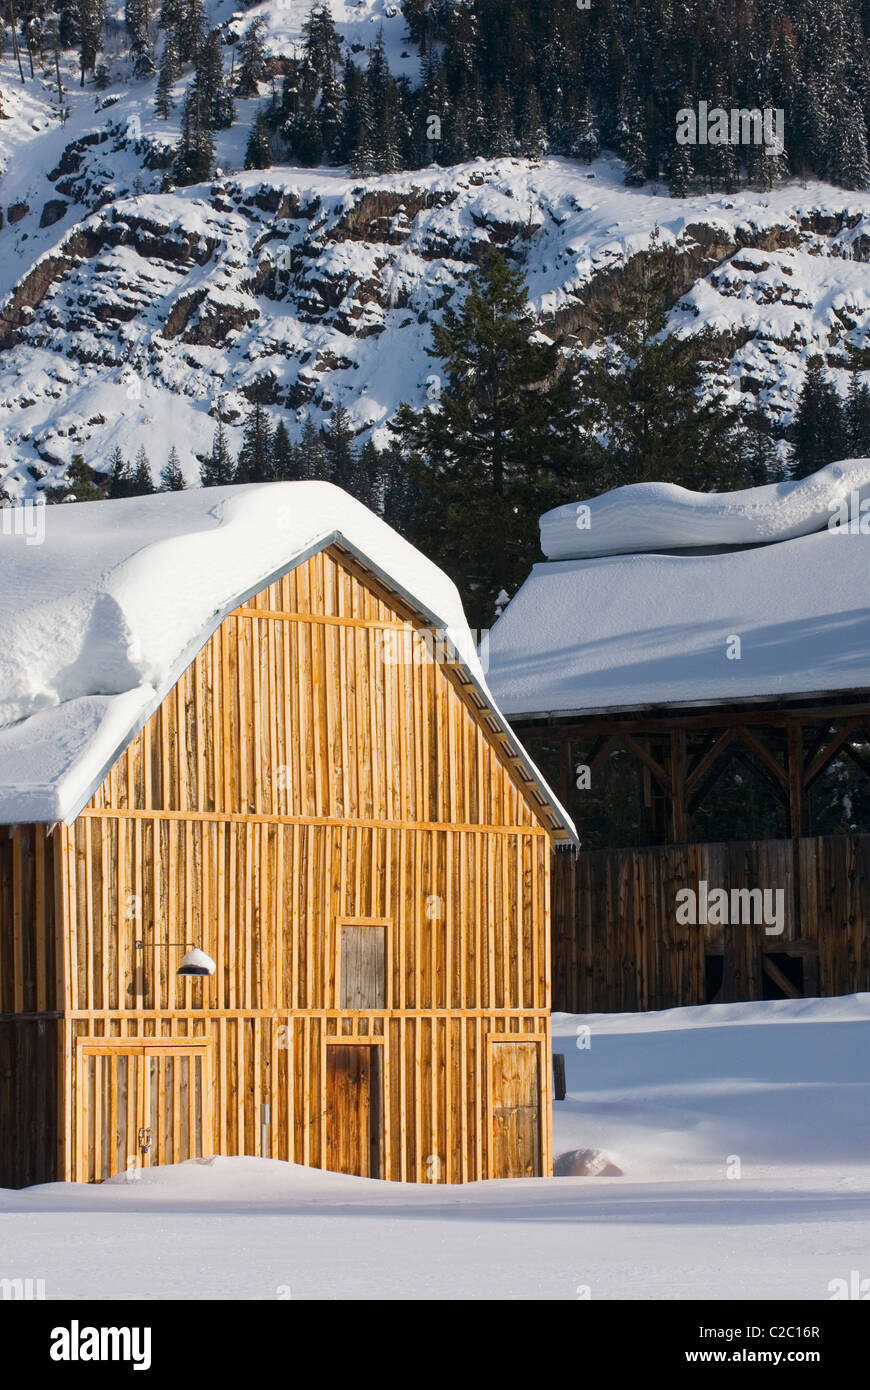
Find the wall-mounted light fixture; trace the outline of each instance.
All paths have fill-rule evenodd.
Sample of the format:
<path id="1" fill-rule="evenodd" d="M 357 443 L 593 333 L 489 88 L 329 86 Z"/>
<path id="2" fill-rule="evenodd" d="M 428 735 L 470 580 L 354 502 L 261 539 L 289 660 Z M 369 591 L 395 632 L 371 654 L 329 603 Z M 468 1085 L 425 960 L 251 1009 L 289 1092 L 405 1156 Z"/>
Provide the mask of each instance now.
<path id="1" fill-rule="evenodd" d="M 143 950 L 148 943 L 154 948 L 161 947 L 176 947 L 186 951 L 176 973 L 180 976 L 191 976 L 198 977 L 215 975 L 216 969 L 216 964 L 214 960 L 198 947 L 193 946 L 189 943 L 159 942 L 147 943 L 137 939 L 134 943 L 135 950 Z"/>

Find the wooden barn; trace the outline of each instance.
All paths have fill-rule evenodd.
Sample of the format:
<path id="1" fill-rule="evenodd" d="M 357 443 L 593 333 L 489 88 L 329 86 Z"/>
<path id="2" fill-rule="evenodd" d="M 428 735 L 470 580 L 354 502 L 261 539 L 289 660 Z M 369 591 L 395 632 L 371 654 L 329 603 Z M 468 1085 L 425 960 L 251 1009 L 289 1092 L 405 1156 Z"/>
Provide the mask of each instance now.
<path id="1" fill-rule="evenodd" d="M 706 497 L 656 483 L 624 488 L 585 504 L 555 509 L 540 521 L 544 555 L 490 634 L 488 680 L 496 699 L 577 824 L 581 848 L 555 853 L 553 889 L 553 1008 L 570 1011 L 647 1010 L 711 1002 L 842 994 L 870 989 L 870 535 L 859 502 L 870 490 L 870 463 L 835 465 L 804 481 Z"/>
<path id="2" fill-rule="evenodd" d="M 551 1172 L 549 886 L 551 843 L 573 840 L 573 826 L 491 699 L 451 581 L 361 505 L 328 484 L 283 483 L 46 508 L 44 543 L 4 533 L 0 642 L 0 1187 L 56 1180 L 99 1181 L 125 1170 L 212 1154 L 265 1156 L 383 1179 L 448 1183 Z"/>

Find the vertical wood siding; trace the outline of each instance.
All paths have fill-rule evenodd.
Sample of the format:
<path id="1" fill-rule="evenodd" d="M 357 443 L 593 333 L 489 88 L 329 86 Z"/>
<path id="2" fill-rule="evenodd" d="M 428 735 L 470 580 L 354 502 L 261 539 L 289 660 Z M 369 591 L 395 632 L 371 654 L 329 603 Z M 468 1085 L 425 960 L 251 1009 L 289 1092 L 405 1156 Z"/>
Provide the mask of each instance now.
<path id="1" fill-rule="evenodd" d="M 722 953 L 725 971 L 720 1001 L 763 998 L 763 956 L 766 951 L 797 949 L 807 951 L 809 994 L 836 995 L 870 989 L 870 836 L 806 838 L 799 841 L 799 919 L 794 908 L 792 844 L 786 840 L 556 853 L 553 871 L 553 1008 L 570 1012 L 627 1011 L 668 1008 L 704 1003 L 706 952 Z M 676 893 L 684 887 L 696 888 L 702 879 L 712 888 L 782 888 L 784 896 L 783 936 L 766 936 L 762 925 L 737 925 L 721 928 L 677 924 Z"/>
<path id="2" fill-rule="evenodd" d="M 549 1059 L 549 835 L 516 768 L 509 764 L 455 670 L 430 658 L 438 646 L 406 609 L 337 550 L 314 556 L 227 617 L 111 771 L 73 827 L 61 827 L 63 893 L 67 906 L 66 1172 L 71 1177 L 85 1136 L 76 1133 L 74 1086 L 76 1042 L 81 1038 L 203 1037 L 211 1041 L 216 1152 L 273 1156 L 318 1165 L 326 1158 L 326 1054 L 330 1038 L 373 1038 L 383 1050 L 383 1176 L 414 1181 L 461 1181 L 490 1175 L 492 1148 L 486 1093 L 486 1038 L 513 1032 L 540 1037 Z M 339 1008 L 340 925 L 360 920 L 387 924 L 388 1008 L 353 1011 Z M 201 946 L 218 964 L 212 978 L 177 977 L 185 944 Z M 542 1158 L 550 1172 L 549 1061 L 541 1069 Z"/>

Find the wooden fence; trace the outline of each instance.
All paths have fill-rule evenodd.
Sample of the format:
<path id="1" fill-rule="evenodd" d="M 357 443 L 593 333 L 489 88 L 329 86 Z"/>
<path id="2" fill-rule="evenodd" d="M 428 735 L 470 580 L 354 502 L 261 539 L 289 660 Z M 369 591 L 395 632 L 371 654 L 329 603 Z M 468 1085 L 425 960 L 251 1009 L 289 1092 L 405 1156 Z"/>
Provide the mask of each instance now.
<path id="1" fill-rule="evenodd" d="M 573 1012 L 653 1010 L 709 1002 L 841 994 L 870 990 L 870 836 L 801 838 L 796 857 L 790 839 L 555 853 L 552 889 L 552 994 L 554 1010 Z M 703 882 L 712 890 L 756 890 L 782 891 L 781 932 L 756 921 L 721 924 L 678 920 L 678 892 L 689 887 L 697 893 Z"/>

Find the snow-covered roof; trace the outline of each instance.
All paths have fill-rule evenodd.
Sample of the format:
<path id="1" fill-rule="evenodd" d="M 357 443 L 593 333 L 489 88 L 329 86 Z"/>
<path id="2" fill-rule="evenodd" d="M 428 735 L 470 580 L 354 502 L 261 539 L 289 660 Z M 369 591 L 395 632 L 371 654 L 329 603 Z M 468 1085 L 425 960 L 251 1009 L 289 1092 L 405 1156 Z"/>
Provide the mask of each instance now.
<path id="1" fill-rule="evenodd" d="M 700 494 L 657 482 L 621 488 L 589 502 L 556 508 L 541 518 L 541 543 L 548 560 L 537 565 L 490 633 L 488 681 L 497 700 L 508 717 L 559 715 L 669 705 L 702 705 L 870 689 L 870 511 L 861 516 L 858 505 L 870 495 L 870 459 L 831 464 L 808 479 L 725 494 Z"/>
<path id="2" fill-rule="evenodd" d="M 260 484 L 183 491 L 128 499 L 0 511 L 0 823 L 73 821 L 109 769 L 225 616 L 268 583 L 331 544 L 340 544 L 408 603 L 426 622 L 445 631 L 457 655 L 459 673 L 472 684 L 493 718 L 487 722 L 543 802 L 542 815 L 557 835 L 574 837 L 573 825 L 505 722 L 488 691 L 456 587 L 442 571 L 358 501 L 328 483 Z"/>

